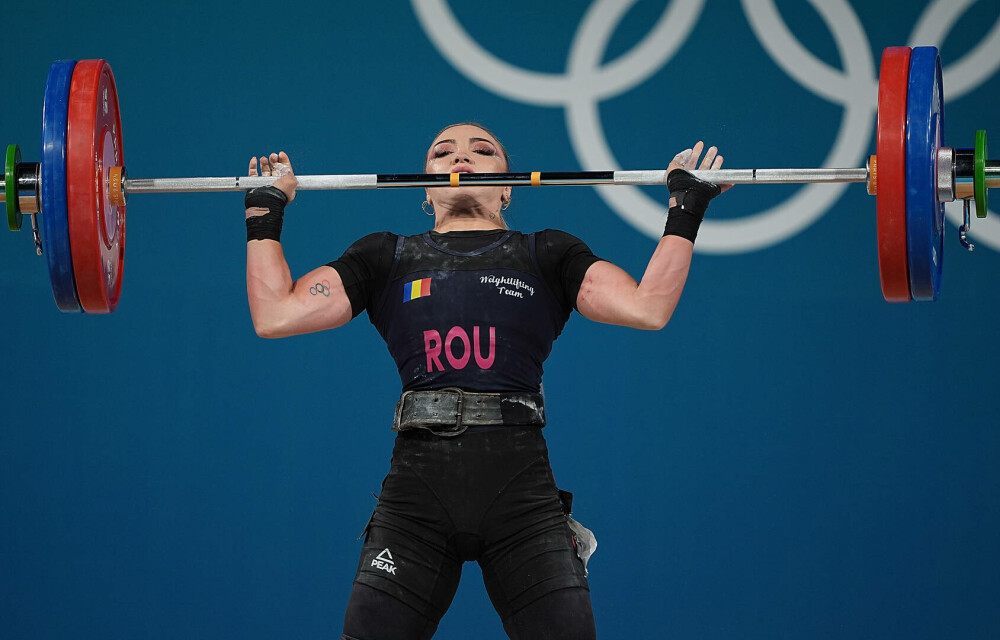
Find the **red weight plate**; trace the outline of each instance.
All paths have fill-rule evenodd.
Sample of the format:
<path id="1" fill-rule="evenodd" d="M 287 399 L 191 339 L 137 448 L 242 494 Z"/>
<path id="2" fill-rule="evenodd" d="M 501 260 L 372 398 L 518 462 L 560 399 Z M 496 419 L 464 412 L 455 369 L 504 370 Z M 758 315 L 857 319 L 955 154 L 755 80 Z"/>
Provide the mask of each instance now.
<path id="1" fill-rule="evenodd" d="M 115 82 L 109 65 L 103 60 L 86 60 L 76 64 L 71 81 L 67 127 L 67 193 L 70 242 L 74 274 L 81 307 L 88 313 L 110 313 L 116 308 L 120 294 L 124 251 L 125 207 L 113 205 L 110 201 L 107 186 L 110 167 L 124 165 L 120 114 Z"/>
<path id="2" fill-rule="evenodd" d="M 889 47 L 882 54 L 878 96 L 877 139 L 878 181 L 876 198 L 879 266 L 883 298 L 889 302 L 909 302 L 911 298 L 909 286 L 906 221 L 906 175 L 905 168 L 906 148 L 907 100 L 911 51 L 910 47 Z"/>

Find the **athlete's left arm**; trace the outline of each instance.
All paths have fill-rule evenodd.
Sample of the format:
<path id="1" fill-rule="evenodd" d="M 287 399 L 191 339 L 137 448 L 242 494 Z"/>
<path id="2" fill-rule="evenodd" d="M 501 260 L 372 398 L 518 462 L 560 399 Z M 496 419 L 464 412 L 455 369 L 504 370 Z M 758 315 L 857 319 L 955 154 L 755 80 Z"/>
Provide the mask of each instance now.
<path id="1" fill-rule="evenodd" d="M 693 252 L 693 243 L 677 236 L 665 236 L 659 241 L 641 281 L 637 283 L 633 277 L 611 262 L 599 261 L 589 267 L 579 290 L 577 301 L 577 307 L 581 314 L 594 321 L 643 329 L 658 330 L 666 325 L 678 303 L 687 278 Z"/>
<path id="2" fill-rule="evenodd" d="M 698 180 L 683 172 L 671 176 L 671 217 L 679 209 L 679 215 L 668 222 L 665 234 L 659 241 L 640 282 L 611 262 L 599 261 L 590 266 L 585 275 L 577 296 L 577 309 L 587 318 L 600 322 L 642 329 L 659 330 L 668 323 L 679 301 L 689 273 L 697 227 L 711 198 L 732 185 L 713 185 Z M 670 164 L 667 171 L 668 177 L 674 169 L 695 169 L 703 148 L 703 143 L 699 141 L 694 147 L 678 154 Z M 715 147 L 710 147 L 700 165 L 700 169 L 721 169 L 723 160 Z"/>

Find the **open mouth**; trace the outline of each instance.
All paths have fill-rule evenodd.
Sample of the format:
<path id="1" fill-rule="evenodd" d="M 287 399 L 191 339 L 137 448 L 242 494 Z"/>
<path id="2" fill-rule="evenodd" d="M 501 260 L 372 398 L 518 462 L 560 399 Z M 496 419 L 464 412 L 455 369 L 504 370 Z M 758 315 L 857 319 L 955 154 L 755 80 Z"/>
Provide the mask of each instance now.
<path id="1" fill-rule="evenodd" d="M 472 168 L 465 166 L 458 166 L 452 168 L 451 173 L 474 173 L 474 170 Z"/>

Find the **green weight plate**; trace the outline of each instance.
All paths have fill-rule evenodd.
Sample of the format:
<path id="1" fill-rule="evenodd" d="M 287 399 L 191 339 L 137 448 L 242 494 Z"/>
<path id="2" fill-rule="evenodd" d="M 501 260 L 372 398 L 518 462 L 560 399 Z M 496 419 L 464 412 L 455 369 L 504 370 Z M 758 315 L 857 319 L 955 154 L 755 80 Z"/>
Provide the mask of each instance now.
<path id="1" fill-rule="evenodd" d="M 987 143 L 985 130 L 977 130 L 975 136 L 974 161 L 974 195 L 976 210 L 976 214 L 978 218 L 986 218 L 988 210 L 988 204 L 987 191 L 985 177 L 985 167 L 987 156 Z"/>
<path id="2" fill-rule="evenodd" d="M 19 206 L 17 182 L 17 166 L 21 161 L 20 149 L 15 143 L 7 146 L 4 176 L 5 184 L 5 201 L 8 225 L 11 231 L 17 231 L 21 229 L 23 216 Z"/>

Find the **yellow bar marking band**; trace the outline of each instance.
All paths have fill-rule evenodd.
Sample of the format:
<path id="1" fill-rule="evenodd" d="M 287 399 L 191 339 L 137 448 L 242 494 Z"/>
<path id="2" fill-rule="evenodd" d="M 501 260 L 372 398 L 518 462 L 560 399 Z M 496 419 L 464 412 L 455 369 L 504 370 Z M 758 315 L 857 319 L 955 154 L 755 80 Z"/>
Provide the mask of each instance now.
<path id="1" fill-rule="evenodd" d="M 540 186 L 540 172 L 531 172 L 531 186 Z"/>
<path id="2" fill-rule="evenodd" d="M 456 172 L 455 173 L 451 173 L 450 178 L 450 184 L 453 188 L 459 186 L 459 174 L 460 173 Z"/>

